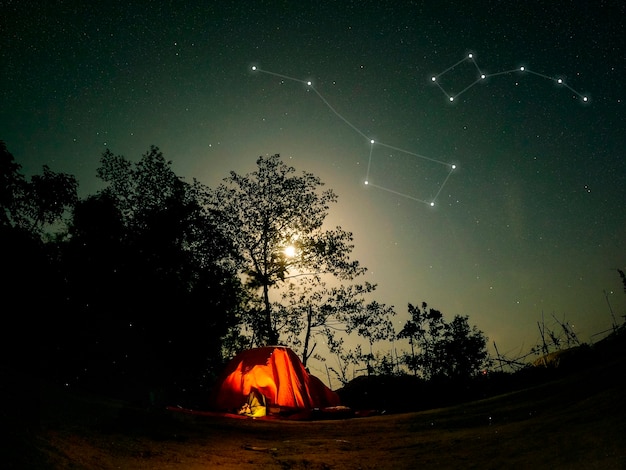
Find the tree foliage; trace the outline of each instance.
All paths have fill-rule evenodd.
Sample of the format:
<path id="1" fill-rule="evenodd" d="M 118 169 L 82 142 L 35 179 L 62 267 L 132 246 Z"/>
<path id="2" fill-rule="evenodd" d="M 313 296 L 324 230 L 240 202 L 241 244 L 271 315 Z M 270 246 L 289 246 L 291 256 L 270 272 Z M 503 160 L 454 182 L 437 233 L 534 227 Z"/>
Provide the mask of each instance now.
<path id="1" fill-rule="evenodd" d="M 366 368 L 369 374 L 374 372 L 373 364 L 376 359 L 373 348 L 374 343 L 393 339 L 395 334 L 391 318 L 395 313 L 393 307 L 382 304 L 376 301 L 373 301 L 363 306 L 355 312 L 347 315 L 345 319 L 347 325 L 346 332 L 349 333 L 356 330 L 357 335 L 367 340 L 369 347 L 369 352 L 359 355 L 359 360 L 366 363 Z"/>
<path id="2" fill-rule="evenodd" d="M 333 345 L 338 344 L 336 337 L 344 333 L 348 334 L 353 330 L 358 330 L 358 319 L 367 308 L 365 304 L 365 296 L 375 290 L 375 285 L 368 283 L 342 284 L 331 286 L 318 275 L 296 277 L 295 282 L 289 282 L 288 286 L 282 291 L 282 302 L 275 305 L 277 318 L 280 326 L 280 331 L 287 333 L 286 342 L 293 347 L 301 352 L 302 360 L 305 365 L 314 352 L 319 338 L 329 346 L 330 351 L 334 354 Z M 368 320 L 373 324 L 381 320 L 379 316 L 373 316 Z"/>
<path id="3" fill-rule="evenodd" d="M 298 174 L 277 155 L 257 158 L 257 170 L 244 176 L 233 172 L 214 190 L 179 177 L 157 147 L 152 146 L 136 163 L 106 150 L 96 174 L 106 186 L 100 191 L 78 200 L 76 178 L 44 167 L 42 174 L 25 179 L 20 166 L 0 140 L 0 230 L 4 271 L 12 274 L 3 280 L 3 305 L 15 306 L 5 325 L 16 335 L 38 327 L 40 370 L 47 376 L 70 383 L 102 387 L 180 390 L 205 389 L 226 353 L 256 345 L 285 343 L 300 351 L 305 365 L 323 341 L 331 358 L 337 358 L 338 366 L 330 368 L 345 385 L 352 369 L 391 375 L 398 365 L 392 354 L 382 355 L 373 349 L 377 342 L 394 340 L 393 308 L 370 299 L 377 286 L 358 280 L 367 270 L 352 258 L 353 233 L 324 224 L 337 195 L 316 176 L 306 172 Z M 486 337 L 460 315 L 447 324 L 441 312 L 423 307 L 408 306 L 411 317 L 397 337 L 408 339 L 412 351 L 403 355 L 403 362 L 412 372 L 425 378 L 462 378 L 471 376 L 487 364 Z M 3 362 L 19 361 L 19 352 L 12 347 L 2 354 Z M 363 343 L 345 346 L 350 333 Z"/>
<path id="4" fill-rule="evenodd" d="M 21 173 L 21 166 L 15 161 L 14 157 L 7 149 L 5 142 L 0 141 L 0 206 L 2 210 L 0 213 L 0 227 L 10 227 L 15 225 L 14 220 L 16 221 L 19 204 L 23 197 L 23 193 L 26 182 L 24 177 Z"/>
<path id="5" fill-rule="evenodd" d="M 284 315 L 287 310 L 276 306 L 271 300 L 270 289 L 280 287 L 295 276 L 315 276 L 321 274 L 330 275 L 339 280 L 349 280 L 365 272 L 358 262 L 349 258 L 352 248 L 352 234 L 338 227 L 329 230 L 323 225 L 331 204 L 338 200 L 333 190 L 321 190 L 324 185 L 318 177 L 308 172 L 297 174 L 295 168 L 285 164 L 278 154 L 268 157 L 258 157 L 256 171 L 242 176 L 233 171 L 213 193 L 212 206 L 221 215 L 220 223 L 235 246 L 239 255 L 238 266 L 256 303 L 249 308 L 247 322 L 253 329 L 253 344 L 277 344 L 282 331 L 287 331 L 289 320 Z M 292 303 L 289 315 L 309 314 L 310 310 L 305 304 Z M 330 293 L 323 288 L 318 295 L 327 297 Z M 318 319 L 325 315 L 326 310 L 317 310 Z M 292 253 L 285 252 L 288 247 L 292 247 Z M 292 322 L 290 332 L 294 331 Z"/>
<path id="6" fill-rule="evenodd" d="M 0 362 L 5 363 L 22 360 L 23 349 L 14 345 L 31 344 L 33 337 L 45 340 L 47 333 L 45 321 L 63 296 L 61 285 L 63 277 L 59 275 L 57 254 L 48 241 L 63 232 L 66 215 L 77 201 L 77 181 L 73 176 L 54 172 L 47 166 L 43 166 L 43 173 L 27 179 L 21 172 L 21 167 L 8 150 L 4 142 L 0 141 L 0 256 L 3 274 L 2 283 L 3 328 L 13 340 L 4 342 L 4 347 L 0 354 Z"/>
<path id="7" fill-rule="evenodd" d="M 135 165 L 124 157 L 105 151 L 97 174 L 107 184 L 103 190 L 80 201 L 75 210 L 68 241 L 63 247 L 68 279 L 67 311 L 72 312 L 73 330 L 60 348 L 73 368 L 89 371 L 81 375 L 85 381 L 97 381 L 98 376 L 114 377 L 121 382 L 135 381 L 153 386 L 183 387 L 220 363 L 222 339 L 235 322 L 239 301 L 239 282 L 230 259 L 231 246 L 216 225 L 213 216 L 206 208 L 207 189 L 197 182 L 187 183 L 176 175 L 157 147 L 151 147 Z M 91 350 L 89 357 L 73 357 L 73 349 Z M 90 362 L 89 369 L 82 364 L 86 360 Z"/>
<path id="8" fill-rule="evenodd" d="M 619 269 L 617 269 L 617 270 L 622 282 L 624 291 L 626 294 L 626 275 L 623 270 Z"/>
<path id="9" fill-rule="evenodd" d="M 71 210 L 77 201 L 77 190 L 78 184 L 74 176 L 62 173 L 55 173 L 47 165 L 43 165 L 43 175 L 32 175 L 30 182 L 20 172 L 22 167 L 15 160 L 12 154 L 8 151 L 4 142 L 0 140 L 0 209 L 0 226 L 24 231 L 34 235 L 42 235 L 46 227 L 59 222 L 66 211 Z"/>
<path id="10" fill-rule="evenodd" d="M 421 374 L 425 379 L 442 378 L 460 379 L 472 377 L 487 366 L 489 361 L 486 347 L 487 339 L 481 331 L 475 326 L 470 327 L 468 317 L 456 315 L 450 323 L 446 322 L 441 312 L 435 309 L 430 308 L 423 302 L 421 307 L 409 304 L 408 309 L 410 317 L 396 337 L 400 339 L 404 338 L 408 339 L 411 347 L 411 353 L 405 353 L 404 361 L 408 368 L 416 375 Z"/>

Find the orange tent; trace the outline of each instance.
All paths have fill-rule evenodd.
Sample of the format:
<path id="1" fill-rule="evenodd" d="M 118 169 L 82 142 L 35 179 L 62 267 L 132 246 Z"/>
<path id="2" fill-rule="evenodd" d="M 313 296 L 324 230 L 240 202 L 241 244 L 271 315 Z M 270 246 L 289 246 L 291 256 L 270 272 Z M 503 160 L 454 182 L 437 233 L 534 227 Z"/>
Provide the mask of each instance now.
<path id="1" fill-rule="evenodd" d="M 218 381 L 211 400 L 214 408 L 223 411 L 233 411 L 238 409 L 244 404 L 251 393 L 256 390 L 262 394 L 270 406 L 293 409 L 308 409 L 330 407 L 339 405 L 339 396 L 325 385 L 317 377 L 310 375 L 295 353 L 287 347 L 262 347 L 244 351 L 235 356 L 229 363 Z"/>

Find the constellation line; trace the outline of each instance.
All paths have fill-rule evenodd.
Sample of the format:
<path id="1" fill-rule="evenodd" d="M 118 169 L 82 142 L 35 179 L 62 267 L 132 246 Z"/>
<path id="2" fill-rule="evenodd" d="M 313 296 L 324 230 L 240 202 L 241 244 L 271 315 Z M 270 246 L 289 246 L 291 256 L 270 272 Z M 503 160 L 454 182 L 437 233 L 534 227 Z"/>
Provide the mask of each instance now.
<path id="1" fill-rule="evenodd" d="M 404 193 L 387 188 L 370 182 L 365 183 L 372 187 L 391 193 L 411 200 L 422 203 L 427 204 L 434 207 L 434 201 L 427 201 L 408 195 Z"/>
<path id="2" fill-rule="evenodd" d="M 460 60 L 440 73 L 430 77 L 431 82 L 435 84 L 446 96 L 450 102 L 454 101 L 460 96 L 477 84 L 487 78 L 519 72 L 533 75 L 553 81 L 558 85 L 565 87 L 576 95 L 581 101 L 585 103 L 589 102 L 589 96 L 581 93 L 570 86 L 561 78 L 556 78 L 537 72 L 530 70 L 524 66 L 518 68 L 487 74 L 481 71 L 476 61 L 473 53 L 469 53 L 466 57 Z M 479 76 L 475 81 L 471 83 L 455 95 L 443 88 L 439 81 L 440 77 L 451 71 L 463 63 L 471 60 L 478 72 Z"/>
<path id="3" fill-rule="evenodd" d="M 376 141 L 369 137 L 334 108 L 320 92 L 315 88 L 310 80 L 304 80 L 273 72 L 262 69 L 257 66 L 252 66 L 251 71 L 257 72 L 304 84 L 307 88 L 312 90 L 331 112 L 337 116 L 342 121 L 361 136 L 370 142 L 370 149 L 369 153 L 366 177 L 364 183 L 366 186 L 370 186 L 405 198 L 433 206 L 439 195 L 448 181 L 452 173 L 456 169 L 456 165 L 429 157 L 381 142 Z M 427 161 L 440 165 L 448 167 L 449 170 L 442 183 L 439 187 L 434 198 L 428 201 L 376 184 L 370 181 L 370 174 L 374 145 L 384 147 Z M 467 59 L 463 59 L 447 70 L 450 70 Z"/>

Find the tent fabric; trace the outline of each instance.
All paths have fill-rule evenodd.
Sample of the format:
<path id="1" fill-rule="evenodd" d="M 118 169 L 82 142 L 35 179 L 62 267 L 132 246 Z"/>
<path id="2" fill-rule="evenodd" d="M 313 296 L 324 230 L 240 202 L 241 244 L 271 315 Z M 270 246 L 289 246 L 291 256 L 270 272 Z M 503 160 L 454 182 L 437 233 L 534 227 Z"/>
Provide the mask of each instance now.
<path id="1" fill-rule="evenodd" d="M 293 409 L 308 409 L 338 406 L 340 402 L 338 394 L 330 389 L 318 378 L 309 374 L 304 366 L 297 356 L 290 348 L 279 346 L 273 347 L 261 347 L 243 351 L 234 357 L 227 365 L 218 381 L 211 400 L 213 407 L 218 410 L 230 411 L 239 409 L 247 400 L 251 392 L 257 390 L 266 398 L 267 406 L 274 406 Z"/>

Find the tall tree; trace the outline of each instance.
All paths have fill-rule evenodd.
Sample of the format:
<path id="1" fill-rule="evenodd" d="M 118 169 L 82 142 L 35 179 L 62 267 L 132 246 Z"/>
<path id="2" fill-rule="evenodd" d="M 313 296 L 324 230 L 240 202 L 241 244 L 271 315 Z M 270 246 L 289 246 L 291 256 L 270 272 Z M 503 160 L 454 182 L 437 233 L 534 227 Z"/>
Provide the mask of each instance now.
<path id="1" fill-rule="evenodd" d="M 221 224 L 234 242 L 240 256 L 239 261 L 240 272 L 245 276 L 247 285 L 259 301 L 259 307 L 249 309 L 253 316 L 248 318 L 248 323 L 254 326 L 255 344 L 277 344 L 285 324 L 271 298 L 270 290 L 283 285 L 290 277 L 312 275 L 323 273 L 341 281 L 351 279 L 365 271 L 358 262 L 350 259 L 352 248 L 352 234 L 339 227 L 328 229 L 323 225 L 331 203 L 337 202 L 337 195 L 331 190 L 323 190 L 324 183 L 316 176 L 307 172 L 296 174 L 295 168 L 286 165 L 278 154 L 257 159 L 257 171 L 242 176 L 233 171 L 213 193 L 213 207 L 222 214 Z"/>
<path id="2" fill-rule="evenodd" d="M 47 327 L 52 325 L 53 312 L 59 311 L 59 303 L 62 298 L 61 285 L 62 276 L 58 275 L 57 257 L 49 240 L 65 231 L 65 216 L 69 214 L 77 199 L 77 181 L 72 175 L 57 173 L 44 166 L 42 175 L 35 175 L 28 179 L 21 173 L 21 167 L 7 148 L 5 142 L 0 141 L 0 258 L 3 273 L 0 300 L 3 317 L 3 329 L 14 340 L 3 343 L 7 350 L 0 351 L 0 362 L 12 366 L 18 361 L 23 361 L 24 348 L 15 348 L 15 344 L 33 345 L 33 338 L 37 338 L 35 346 L 41 348 L 40 353 L 45 351 L 45 343 L 55 332 Z"/>
<path id="3" fill-rule="evenodd" d="M 158 148 L 153 146 L 136 164 L 107 150 L 103 155 L 97 175 L 107 184 L 104 189 L 80 203 L 75 212 L 68 252 L 73 263 L 70 274 L 72 307 L 84 329 L 84 348 L 94 351 L 92 359 L 102 358 L 97 367 L 109 367 L 111 375 L 125 380 L 132 378 L 150 385 L 182 386 L 204 373 L 221 358 L 221 340 L 235 320 L 239 301 L 239 283 L 230 255 L 232 248 L 217 226 L 206 204 L 208 189 L 197 182 L 188 183 L 176 175 Z"/>

